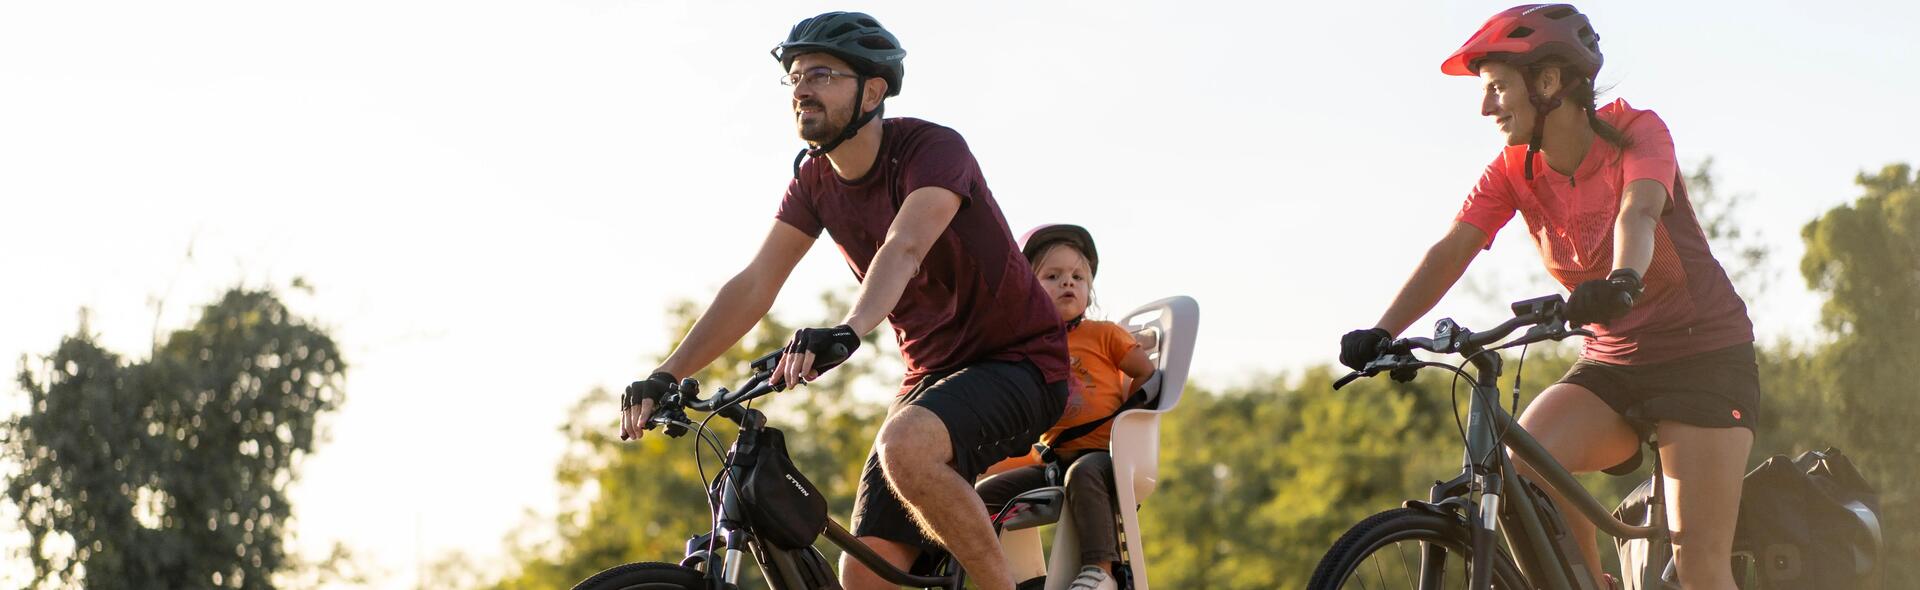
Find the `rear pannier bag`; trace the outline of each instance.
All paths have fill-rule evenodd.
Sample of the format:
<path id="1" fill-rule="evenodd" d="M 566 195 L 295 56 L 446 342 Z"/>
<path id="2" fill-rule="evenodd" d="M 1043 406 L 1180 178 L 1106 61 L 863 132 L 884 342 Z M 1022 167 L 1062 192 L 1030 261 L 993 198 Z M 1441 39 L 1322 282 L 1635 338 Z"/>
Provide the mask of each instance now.
<path id="1" fill-rule="evenodd" d="M 1790 461 L 1784 454 L 1772 457 L 1746 476 L 1734 544 L 1735 575 L 1747 590 L 1797 588 L 1842 589 L 1871 587 L 1880 566 L 1881 537 L 1878 495 L 1844 454 L 1830 447 L 1823 451 L 1809 451 Z"/>

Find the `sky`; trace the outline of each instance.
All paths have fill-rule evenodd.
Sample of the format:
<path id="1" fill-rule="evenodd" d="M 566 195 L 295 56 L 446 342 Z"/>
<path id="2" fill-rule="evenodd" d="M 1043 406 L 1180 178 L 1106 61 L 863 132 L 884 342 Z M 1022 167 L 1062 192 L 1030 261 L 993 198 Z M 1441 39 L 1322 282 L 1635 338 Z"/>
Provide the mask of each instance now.
<path id="1" fill-rule="evenodd" d="M 336 541 L 352 547 L 381 574 L 378 588 L 411 588 L 419 565 L 453 550 L 495 559 L 508 532 L 556 503 L 552 476 L 565 409 L 592 387 L 615 387 L 646 374 L 670 342 L 665 311 L 675 300 L 704 300 L 746 262 L 769 226 L 799 145 L 770 49 L 796 20 L 830 9 L 867 10 L 898 34 L 909 53 L 906 82 L 886 113 L 934 120 L 965 135 L 1015 233 L 1045 222 L 1079 222 L 1095 234 L 1103 258 L 1096 293 L 1110 316 L 1165 295 L 1192 295 L 1203 312 L 1194 366 L 1198 385 L 1220 389 L 1332 363 L 1339 334 L 1373 322 L 1500 146 L 1495 126 L 1479 115 L 1477 82 L 1439 74 L 1438 63 L 1504 3 L 1479 1 L 1162 3 L 594 1 L 105 2 L 0 2 L 0 322 L 0 360 L 49 354 L 87 308 L 92 331 L 111 349 L 139 357 L 157 332 L 189 324 L 196 308 L 235 284 L 279 287 L 294 311 L 333 331 L 350 365 L 347 405 L 326 422 L 332 438 L 305 462 L 293 493 L 299 549 L 315 556 Z M 1855 174 L 1920 158 L 1917 4 L 1905 2 L 1613 2 L 1581 4 L 1603 38 L 1602 88 L 1666 119 L 1684 166 L 1711 157 L 1721 191 L 1748 195 L 1736 216 L 1771 249 L 1769 288 L 1747 295 L 1762 338 L 1814 339 L 1819 300 L 1797 275 L 1800 226 L 1857 195 Z M 1497 323 L 1505 303 L 1552 290 L 1524 233 L 1509 228 L 1426 322 L 1450 314 L 1470 326 Z M 819 317 L 818 293 L 855 287 L 838 250 L 822 239 L 790 279 L 774 312 L 799 321 Z M 21 410 L 22 392 L 0 384 L 0 416 Z M 20 558 L 0 555 L 0 584 L 19 575 Z M 20 532 L 0 523 L 0 546 L 19 546 Z M 311 293 L 285 289 L 296 276 L 315 287 Z"/>

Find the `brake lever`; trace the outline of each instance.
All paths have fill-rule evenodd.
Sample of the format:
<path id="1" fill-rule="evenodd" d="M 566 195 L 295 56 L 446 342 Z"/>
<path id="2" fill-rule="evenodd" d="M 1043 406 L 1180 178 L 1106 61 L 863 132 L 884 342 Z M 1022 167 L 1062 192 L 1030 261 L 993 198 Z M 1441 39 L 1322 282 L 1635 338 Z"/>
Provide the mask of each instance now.
<path id="1" fill-rule="evenodd" d="M 676 393 L 665 396 L 657 402 L 651 417 L 640 427 L 644 430 L 651 431 L 657 426 L 668 423 L 671 415 L 678 406 L 680 396 Z"/>
<path id="2" fill-rule="evenodd" d="M 645 428 L 647 430 L 653 430 L 656 425 L 665 427 L 664 433 L 671 438 L 678 438 L 684 436 L 693 425 L 685 419 L 669 416 L 657 416 L 651 420 Z"/>
<path id="3" fill-rule="evenodd" d="M 678 438 L 684 435 L 691 427 L 691 423 L 680 403 L 680 394 L 675 394 L 663 399 L 661 406 L 642 428 L 645 430 L 652 431 L 657 426 L 664 426 L 666 435 L 673 438 Z"/>
<path id="4" fill-rule="evenodd" d="M 1333 385 L 1333 389 L 1337 390 L 1357 379 L 1364 377 L 1370 377 L 1404 368 L 1413 367 L 1417 368 L 1421 362 L 1418 358 L 1410 354 L 1389 353 L 1367 363 L 1361 370 L 1351 372 L 1336 381 Z"/>

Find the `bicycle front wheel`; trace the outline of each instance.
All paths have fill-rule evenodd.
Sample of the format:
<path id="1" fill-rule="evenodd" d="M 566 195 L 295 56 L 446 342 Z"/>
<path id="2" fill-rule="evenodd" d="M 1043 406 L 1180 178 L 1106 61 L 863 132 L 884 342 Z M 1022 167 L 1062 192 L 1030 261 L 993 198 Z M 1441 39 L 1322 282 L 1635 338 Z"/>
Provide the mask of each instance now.
<path id="1" fill-rule="evenodd" d="M 704 590 L 706 586 L 703 572 L 674 564 L 647 562 L 626 564 L 607 569 L 577 584 L 573 590 Z"/>
<path id="2" fill-rule="evenodd" d="M 1402 508 L 1377 514 L 1363 521 L 1344 534 L 1318 565 L 1308 586 L 1313 590 L 1358 589 L 1467 590 L 1472 562 L 1470 533 L 1464 524 L 1453 518 L 1418 509 Z M 1497 549 L 1491 559 L 1493 588 L 1497 590 L 1526 590 L 1524 580 L 1510 558 Z"/>

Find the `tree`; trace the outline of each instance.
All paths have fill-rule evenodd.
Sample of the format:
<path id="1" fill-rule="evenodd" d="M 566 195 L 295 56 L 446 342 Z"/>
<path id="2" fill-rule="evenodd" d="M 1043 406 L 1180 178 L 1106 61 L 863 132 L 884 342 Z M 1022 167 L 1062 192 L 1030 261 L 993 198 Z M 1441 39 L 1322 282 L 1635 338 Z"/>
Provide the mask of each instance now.
<path id="1" fill-rule="evenodd" d="M 205 308 L 194 326 L 171 333 L 146 361 L 130 361 L 98 346 L 84 325 L 45 359 L 48 369 L 40 379 L 24 366 L 17 378 L 29 401 L 28 411 L 5 422 L 0 455 L 21 468 L 7 483 L 6 496 L 20 508 L 31 543 L 26 551 L 35 571 L 32 584 L 97 588 L 200 587 L 271 588 L 274 576 L 295 567 L 283 544 L 291 512 L 285 493 L 301 457 L 314 449 L 320 416 L 340 406 L 345 365 L 328 333 L 295 316 L 269 291 L 235 289 Z"/>
<path id="2" fill-rule="evenodd" d="M 1822 325 L 1834 338 L 1818 355 L 1815 365 L 1820 398 L 1840 427 L 1829 436 L 1842 442 L 1845 451 L 1856 458 L 1868 480 L 1880 488 L 1887 543 L 1884 555 L 1920 555 L 1920 488 L 1911 477 L 1920 470 L 1920 440 L 1912 426 L 1920 421 L 1920 399 L 1913 385 L 1915 371 L 1920 369 L 1920 349 L 1911 344 L 1920 332 L 1920 187 L 1907 164 L 1888 165 L 1877 174 L 1861 173 L 1856 180 L 1865 193 L 1850 204 L 1838 206 L 1806 225 L 1801 233 L 1807 247 L 1800 269 L 1809 286 L 1828 295 L 1822 310 Z M 1920 563 L 1898 558 L 1887 560 L 1890 580 L 1920 580 Z"/>

